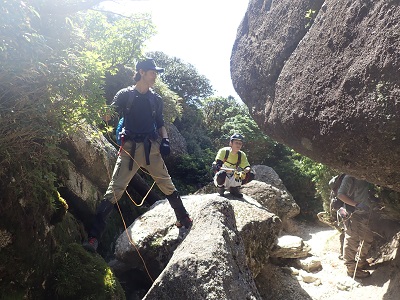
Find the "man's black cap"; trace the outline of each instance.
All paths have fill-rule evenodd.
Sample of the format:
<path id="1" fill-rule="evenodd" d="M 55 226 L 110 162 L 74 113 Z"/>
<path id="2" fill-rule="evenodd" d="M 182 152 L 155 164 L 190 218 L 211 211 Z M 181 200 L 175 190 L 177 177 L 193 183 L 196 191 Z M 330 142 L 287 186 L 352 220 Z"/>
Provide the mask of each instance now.
<path id="1" fill-rule="evenodd" d="M 150 58 L 146 58 L 145 60 L 141 61 L 138 62 L 136 66 L 136 71 L 138 71 L 141 69 L 145 71 L 152 70 L 154 70 L 160 73 L 164 72 L 164 69 L 162 68 L 157 67 L 154 61 L 154 59 Z"/>

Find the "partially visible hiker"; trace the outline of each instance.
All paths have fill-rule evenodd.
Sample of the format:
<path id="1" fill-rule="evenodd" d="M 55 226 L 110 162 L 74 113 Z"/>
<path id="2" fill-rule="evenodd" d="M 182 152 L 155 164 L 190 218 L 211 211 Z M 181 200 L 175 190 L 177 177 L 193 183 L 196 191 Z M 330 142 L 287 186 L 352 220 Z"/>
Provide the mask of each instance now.
<path id="1" fill-rule="evenodd" d="M 245 138 L 240 133 L 235 133 L 230 138 L 229 147 L 222 147 L 218 152 L 213 163 L 213 168 L 215 172 L 214 179 L 214 183 L 217 188 L 218 193 L 222 196 L 224 195 L 225 189 L 229 189 L 230 193 L 234 196 L 239 197 L 244 197 L 240 192 L 240 187 L 254 179 L 254 174 L 252 171 L 246 155 L 241 149 Z"/>
<path id="2" fill-rule="evenodd" d="M 371 216 L 374 202 L 370 199 L 369 190 L 370 186 L 368 182 L 345 174 L 336 196 L 348 206 L 354 207 L 354 212 L 350 213 L 344 223 L 345 229 L 345 236 L 343 254 L 344 262 L 347 268 L 347 274 L 352 277 L 364 278 L 370 276 L 370 272 L 365 270 L 369 265 L 367 261 L 367 256 L 373 240 L 373 234 L 369 226 Z"/>
<path id="3" fill-rule="evenodd" d="M 191 228 L 192 222 L 172 181 L 161 155 L 169 155 L 170 151 L 169 141 L 163 118 L 163 103 L 161 97 L 150 89 L 154 84 L 158 73 L 163 72 L 164 69 L 157 67 L 153 59 L 148 58 L 137 63 L 134 79 L 137 85 L 121 89 L 115 96 L 112 105 L 124 120 L 124 127 L 122 131 L 122 143 L 117 161 L 107 190 L 102 201 L 97 208 L 94 222 L 88 233 L 88 241 L 83 244 L 87 250 L 96 251 L 98 246 L 98 241 L 105 229 L 107 218 L 116 203 L 122 196 L 126 189 L 128 184 L 139 168 L 145 168 L 155 181 L 159 188 L 165 195 L 174 211 L 177 219 L 176 227 Z M 158 141 L 161 136 L 161 142 Z"/>

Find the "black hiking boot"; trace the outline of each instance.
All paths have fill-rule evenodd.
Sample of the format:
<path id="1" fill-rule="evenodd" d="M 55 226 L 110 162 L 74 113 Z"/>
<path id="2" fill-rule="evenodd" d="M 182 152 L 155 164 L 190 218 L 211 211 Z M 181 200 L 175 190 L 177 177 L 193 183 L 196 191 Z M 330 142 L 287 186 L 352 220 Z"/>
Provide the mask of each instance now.
<path id="1" fill-rule="evenodd" d="M 224 196 L 225 188 L 223 186 L 221 187 L 218 186 L 217 189 L 217 191 L 220 196 Z"/>
<path id="2" fill-rule="evenodd" d="M 241 198 L 243 197 L 243 195 L 241 192 L 240 194 L 239 187 L 231 187 L 230 190 L 230 194 L 236 197 Z"/>
<path id="3" fill-rule="evenodd" d="M 176 227 L 180 228 L 185 227 L 183 228 L 189 229 L 192 225 L 193 221 L 192 220 L 189 216 L 190 215 L 186 215 L 182 220 L 177 220 L 175 224 L 176 226 Z"/>
<path id="4" fill-rule="evenodd" d="M 190 219 L 189 215 L 184 206 L 182 202 L 182 200 L 177 191 L 175 191 L 170 195 L 166 196 L 169 202 L 175 213 L 177 220 L 178 221 L 174 224 L 179 228 L 184 227 L 188 229 L 190 228 L 192 224 L 192 220 Z"/>

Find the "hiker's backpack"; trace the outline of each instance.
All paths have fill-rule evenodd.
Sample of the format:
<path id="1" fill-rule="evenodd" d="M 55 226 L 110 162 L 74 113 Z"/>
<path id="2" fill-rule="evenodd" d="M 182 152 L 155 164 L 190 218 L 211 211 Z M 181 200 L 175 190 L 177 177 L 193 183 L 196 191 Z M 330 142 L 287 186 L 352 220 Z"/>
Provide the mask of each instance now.
<path id="1" fill-rule="evenodd" d="M 337 193 L 342 181 L 346 174 L 341 174 L 332 177 L 329 182 L 329 186 L 331 190 L 330 197 L 330 209 L 333 210 L 337 210 L 344 205 L 344 202 L 337 198 Z"/>
<path id="2" fill-rule="evenodd" d="M 343 207 L 350 213 L 354 212 L 354 207 L 350 205 L 347 205 L 341 200 L 337 197 L 338 190 L 346 174 L 345 175 L 344 173 L 339 175 L 333 176 L 329 182 L 329 186 L 331 190 L 330 199 L 330 210 L 332 211 L 336 211 Z M 352 184 L 349 193 L 351 196 L 353 188 L 354 184 Z"/>
<path id="3" fill-rule="evenodd" d="M 124 117 L 121 117 L 117 125 L 115 133 L 116 133 L 116 141 L 119 146 L 120 144 L 121 146 L 122 142 L 121 134 L 124 127 L 124 119 L 125 121 Z"/>
<path id="4" fill-rule="evenodd" d="M 118 123 L 115 131 L 116 135 L 116 141 L 118 145 L 122 145 L 122 136 L 124 133 L 125 121 L 126 115 L 127 117 L 129 113 L 133 103 L 135 92 L 135 91 L 134 87 L 130 87 L 128 88 L 129 92 L 129 95 L 128 100 L 126 104 L 126 106 Z M 150 98 L 149 99 L 152 111 L 152 115 L 154 119 L 155 118 L 156 112 L 156 94 L 152 93 Z"/>

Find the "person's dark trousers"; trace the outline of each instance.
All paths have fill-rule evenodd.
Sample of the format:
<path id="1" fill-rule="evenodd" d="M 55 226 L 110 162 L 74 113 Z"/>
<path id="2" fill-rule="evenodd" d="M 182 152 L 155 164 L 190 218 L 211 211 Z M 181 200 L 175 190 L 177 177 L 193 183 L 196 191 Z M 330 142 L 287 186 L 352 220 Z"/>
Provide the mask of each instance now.
<path id="1" fill-rule="evenodd" d="M 175 191 L 170 195 L 168 195 L 166 196 L 169 202 L 175 213 L 177 220 L 182 222 L 188 218 L 188 213 L 185 208 L 180 197 L 178 192 L 176 191 Z"/>
<path id="2" fill-rule="evenodd" d="M 221 186 L 223 186 L 225 183 L 226 178 L 227 174 L 226 171 L 222 170 L 217 173 L 217 180 L 216 180 L 218 185 Z"/>
<path id="3" fill-rule="evenodd" d="M 114 204 L 107 200 L 103 200 L 97 208 L 94 222 L 89 232 L 89 237 L 93 237 L 97 239 L 99 239 L 102 235 L 104 231 L 106 226 L 106 222 L 107 218 L 112 211 Z"/>

